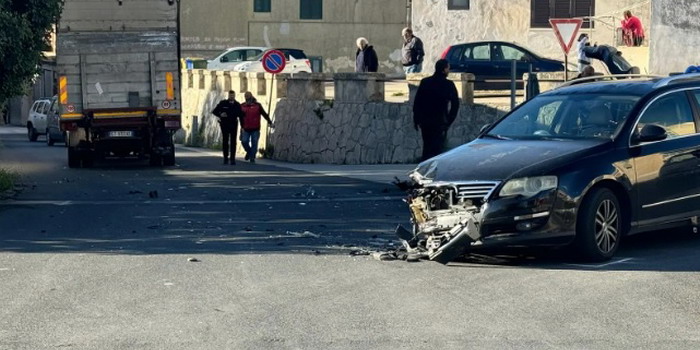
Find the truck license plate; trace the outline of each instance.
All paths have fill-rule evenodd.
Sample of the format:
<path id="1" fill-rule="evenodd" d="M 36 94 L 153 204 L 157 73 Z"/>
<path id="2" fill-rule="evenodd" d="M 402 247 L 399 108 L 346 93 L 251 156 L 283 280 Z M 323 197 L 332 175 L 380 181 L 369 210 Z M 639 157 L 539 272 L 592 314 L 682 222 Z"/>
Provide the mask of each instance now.
<path id="1" fill-rule="evenodd" d="M 133 131 L 110 131 L 109 134 L 110 137 L 132 137 L 133 135 Z"/>

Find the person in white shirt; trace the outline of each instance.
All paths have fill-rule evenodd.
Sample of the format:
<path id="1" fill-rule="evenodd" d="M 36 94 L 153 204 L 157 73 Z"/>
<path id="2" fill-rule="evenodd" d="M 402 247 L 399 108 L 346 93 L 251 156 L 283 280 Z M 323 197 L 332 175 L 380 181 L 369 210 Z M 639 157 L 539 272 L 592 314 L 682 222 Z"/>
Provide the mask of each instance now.
<path id="1" fill-rule="evenodd" d="M 590 46 L 588 35 L 584 33 L 579 36 L 577 44 L 578 60 L 578 72 L 583 73 L 586 66 L 590 66 L 591 64 L 590 60 L 587 56 L 584 49 L 586 46 Z"/>

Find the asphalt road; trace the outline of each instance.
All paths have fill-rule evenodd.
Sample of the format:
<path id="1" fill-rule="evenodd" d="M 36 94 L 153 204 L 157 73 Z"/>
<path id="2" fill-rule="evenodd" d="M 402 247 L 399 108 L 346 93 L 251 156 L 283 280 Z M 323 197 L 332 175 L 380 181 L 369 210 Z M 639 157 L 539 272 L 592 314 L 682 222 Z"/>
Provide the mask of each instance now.
<path id="1" fill-rule="evenodd" d="M 0 166 L 20 172 L 26 186 L 16 199 L 0 202 L 0 349 L 515 349 L 700 349 L 700 236 L 681 230 L 654 233 L 628 239 L 613 262 L 588 266 L 574 261 L 563 251 L 496 252 L 491 255 L 476 255 L 447 266 L 432 263 L 380 262 L 366 256 L 349 256 L 352 249 L 389 244 L 394 226 L 407 220 L 400 191 L 382 184 L 261 165 L 241 164 L 234 167 L 219 165 L 220 159 L 201 153 L 184 150 L 178 153 L 178 167 L 159 169 L 135 161 L 100 162 L 94 169 L 67 169 L 64 147 L 27 142 L 25 136 L 1 134 Z M 157 199 L 148 195 L 157 190 Z"/>

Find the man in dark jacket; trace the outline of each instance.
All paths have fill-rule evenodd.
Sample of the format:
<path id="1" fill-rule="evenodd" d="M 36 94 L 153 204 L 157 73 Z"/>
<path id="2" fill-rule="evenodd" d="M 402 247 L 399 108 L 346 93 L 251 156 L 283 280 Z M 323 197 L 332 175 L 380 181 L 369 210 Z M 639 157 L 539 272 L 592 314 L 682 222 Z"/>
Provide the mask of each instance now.
<path id="1" fill-rule="evenodd" d="M 404 68 L 405 74 L 414 73 L 420 73 L 422 70 L 422 65 L 425 54 L 422 41 L 418 37 L 414 36 L 411 28 L 404 28 L 402 31 L 402 36 L 404 40 L 403 46 L 401 52 L 401 62 Z"/>
<path id="2" fill-rule="evenodd" d="M 220 102 L 211 113 L 219 118 L 219 122 L 221 129 L 222 138 L 223 156 L 224 157 L 223 164 L 229 164 L 229 154 L 230 156 L 230 164 L 235 166 L 236 142 L 236 138 L 238 131 L 238 126 L 239 120 L 243 118 L 243 112 L 239 103 L 235 99 L 235 93 L 232 89 L 229 93 L 228 99 Z"/>
<path id="3" fill-rule="evenodd" d="M 265 119 L 272 128 L 274 128 L 274 124 L 270 119 L 268 114 L 263 107 L 253 96 L 251 92 L 245 92 L 245 102 L 241 107 L 243 111 L 242 129 L 240 140 L 246 152 L 246 157 L 244 158 L 252 163 L 255 163 L 255 159 L 258 148 L 258 142 L 260 137 L 261 121 L 261 117 Z"/>
<path id="4" fill-rule="evenodd" d="M 459 100 L 457 90 L 454 83 L 447 79 L 450 70 L 449 61 L 442 59 L 436 62 L 434 75 L 421 81 L 415 98 L 413 109 L 414 117 L 414 126 L 417 131 L 420 126 L 422 132 L 423 144 L 422 161 L 431 158 L 443 152 L 449 126 L 455 121 L 459 108 Z"/>
<path id="5" fill-rule="evenodd" d="M 373 46 L 369 45 L 368 40 L 362 37 L 357 39 L 357 45 L 358 49 L 356 53 L 356 65 L 355 72 L 361 73 L 364 72 L 378 72 L 378 58 Z"/>

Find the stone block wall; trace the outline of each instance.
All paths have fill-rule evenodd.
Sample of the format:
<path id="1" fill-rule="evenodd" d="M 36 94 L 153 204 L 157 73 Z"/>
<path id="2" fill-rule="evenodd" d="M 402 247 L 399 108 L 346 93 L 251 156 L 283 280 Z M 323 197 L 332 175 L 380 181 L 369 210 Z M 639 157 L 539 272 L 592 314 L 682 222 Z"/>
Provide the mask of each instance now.
<path id="1" fill-rule="evenodd" d="M 291 99 L 283 99 L 278 102 L 275 117 L 276 129 L 270 134 L 270 141 L 274 148 L 273 159 L 298 163 L 355 164 L 413 163 L 418 161 L 422 152 L 421 134 L 413 128 L 412 105 L 408 103 L 367 102 L 362 103 L 335 101 L 332 107 L 323 104 L 319 101 Z M 474 139 L 483 125 L 493 122 L 506 113 L 510 106 L 505 105 L 472 105 L 462 104 L 458 118 L 448 132 L 448 147 L 452 148 L 468 142 Z"/>

